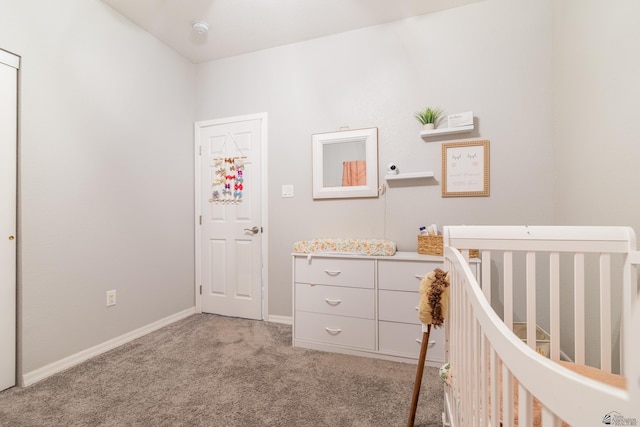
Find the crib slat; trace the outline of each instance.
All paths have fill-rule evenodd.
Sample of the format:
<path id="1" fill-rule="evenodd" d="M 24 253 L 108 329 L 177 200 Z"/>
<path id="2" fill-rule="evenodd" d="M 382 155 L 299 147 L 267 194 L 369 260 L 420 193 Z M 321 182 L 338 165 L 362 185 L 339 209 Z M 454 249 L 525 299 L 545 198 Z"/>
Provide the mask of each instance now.
<path id="1" fill-rule="evenodd" d="M 560 360 L 560 261 L 558 252 L 550 253 L 550 333 L 551 337 L 550 350 L 550 356 L 552 360 Z"/>
<path id="2" fill-rule="evenodd" d="M 462 349 L 460 331 L 462 326 L 461 321 L 462 304 L 465 297 L 462 283 L 463 277 L 459 274 L 457 270 L 453 270 L 454 278 L 452 283 L 455 287 L 451 290 L 460 296 L 453 299 L 455 305 L 451 311 L 451 330 L 456 332 L 450 345 L 454 349 Z M 464 380 L 464 367 L 461 361 L 463 352 L 459 351 L 452 351 L 451 365 L 460 370 L 460 375 L 453 375 L 452 380 L 454 383 L 451 389 L 453 394 L 451 400 L 453 404 L 461 399 L 462 389 L 465 385 L 461 382 Z M 463 415 L 459 410 L 454 411 L 456 417 L 455 422 L 456 425 L 461 425 L 461 419 Z"/>
<path id="3" fill-rule="evenodd" d="M 561 427 L 561 420 L 546 407 L 543 405 L 541 413 L 541 423 L 542 427 Z"/>
<path id="4" fill-rule="evenodd" d="M 585 274 L 584 270 L 585 266 L 584 257 L 584 253 L 576 253 L 574 256 L 574 359 L 576 363 L 581 365 L 585 364 L 585 278 Z"/>
<path id="5" fill-rule="evenodd" d="M 531 427 L 533 424 L 533 399 L 531 394 L 520 383 L 518 386 L 518 425 L 525 427 Z"/>
<path id="6" fill-rule="evenodd" d="M 504 363 L 502 365 L 502 407 L 503 425 L 513 425 L 514 415 L 513 411 L 514 405 L 514 391 L 513 376 Z"/>
<path id="7" fill-rule="evenodd" d="M 491 404 L 491 423 L 492 427 L 497 427 L 499 424 L 499 407 L 500 403 L 499 401 L 498 384 L 499 380 L 498 365 L 498 359 L 495 351 L 492 346 L 490 349 L 490 380 L 491 388 L 490 392 Z"/>
<path id="8" fill-rule="evenodd" d="M 503 257 L 504 301 L 504 315 L 503 313 L 504 322 L 512 331 L 513 329 L 513 259 L 511 251 L 505 251 Z"/>
<path id="9" fill-rule="evenodd" d="M 611 372 L 611 322 L 611 295 L 610 254 L 600 254 L 600 315 L 601 359 L 601 369 L 607 372 Z"/>
<path id="10" fill-rule="evenodd" d="M 623 306 L 622 325 L 620 329 L 621 338 L 622 337 L 626 336 L 626 325 L 631 325 L 631 307 L 638 295 L 638 281 L 636 268 L 631 268 L 640 265 L 640 251 L 633 251 L 626 257 L 623 275 L 623 291 L 622 296 Z M 621 374 L 627 374 L 625 367 L 627 364 L 625 357 L 626 357 L 623 344 L 623 340 L 620 340 L 620 368 Z"/>
<path id="11" fill-rule="evenodd" d="M 478 355 L 482 355 L 482 351 L 484 348 L 482 337 L 482 328 L 475 315 L 474 317 L 473 328 L 474 354 Z M 482 375 L 476 375 L 474 375 L 474 383 L 477 408 L 484 408 L 484 404 L 482 402 L 482 394 L 478 392 L 482 389 Z M 482 372 L 482 357 L 474 357 L 473 360 L 475 361 L 474 372 Z M 484 426 L 484 417 L 480 411 L 476 411 L 478 419 L 478 426 Z"/>
<path id="12" fill-rule="evenodd" d="M 487 378 L 488 374 L 487 367 L 489 362 L 487 358 L 489 350 L 489 342 L 486 336 L 481 331 L 480 334 L 482 335 L 481 340 L 480 367 L 479 373 L 480 379 L 480 405 L 482 409 L 481 413 L 482 419 L 482 425 L 489 425 L 490 413 L 490 408 L 488 408 L 488 402 L 487 397 L 488 385 Z"/>
<path id="13" fill-rule="evenodd" d="M 469 312 L 471 308 L 468 296 L 465 292 L 464 299 L 464 304 L 462 308 L 463 312 L 462 313 L 462 345 L 460 348 L 465 349 L 464 353 L 468 355 L 469 347 L 469 319 L 472 317 Z M 464 357 L 461 361 L 463 367 L 463 371 L 466 378 L 467 385 L 464 391 L 464 399 L 468 402 L 473 402 L 472 397 L 472 391 L 471 382 L 472 380 L 471 357 Z M 464 413 L 464 420 L 472 420 L 473 416 L 473 405 L 469 404 Z"/>
<path id="14" fill-rule="evenodd" d="M 482 263 L 481 264 L 481 285 L 484 295 L 491 304 L 491 252 L 488 250 L 483 250 L 481 254 Z"/>
<path id="15" fill-rule="evenodd" d="M 458 330 L 459 326 L 458 322 L 459 304 L 460 298 L 453 298 L 450 300 L 451 308 L 449 318 L 449 325 L 447 329 L 449 336 L 449 340 L 446 344 L 449 357 L 450 366 L 457 366 L 459 353 L 453 350 L 458 344 L 458 338 L 459 334 L 452 332 Z M 451 292 L 454 295 L 461 291 L 460 282 L 460 277 L 457 270 L 452 268 L 451 264 L 447 261 L 446 267 L 450 274 Z M 459 397 L 458 390 L 460 386 L 457 376 L 450 377 L 451 385 L 447 390 L 449 394 L 449 405 L 453 405 Z M 450 421 L 456 426 L 459 422 L 458 411 L 453 410 L 451 414 L 452 418 Z"/>
<path id="16" fill-rule="evenodd" d="M 476 320 L 470 300 L 465 308 L 466 308 L 466 326 L 467 330 L 465 342 L 465 348 L 471 353 L 473 350 L 473 334 L 474 324 Z M 467 368 L 466 369 L 470 376 L 468 391 L 468 396 L 469 402 L 475 402 L 475 375 L 471 374 L 475 372 L 474 367 L 474 358 L 467 357 L 465 360 L 467 364 Z M 472 405 L 473 409 L 469 414 L 469 419 L 476 424 L 477 411 L 475 405 Z"/>
<path id="17" fill-rule="evenodd" d="M 527 343 L 534 351 L 536 347 L 536 252 L 527 252 L 526 257 L 526 301 L 527 309 L 526 313 L 527 331 Z"/>
<path id="18" fill-rule="evenodd" d="M 459 368 L 461 374 L 453 377 L 457 379 L 456 394 L 454 402 L 464 398 L 464 390 L 465 384 L 463 383 L 464 379 L 464 365 L 462 359 L 464 354 L 460 352 L 455 352 L 457 356 L 454 360 L 455 362 L 454 367 Z M 460 299 L 457 306 L 456 324 L 454 327 L 459 331 L 463 328 L 462 321 L 462 314 L 465 295 L 463 295 Z M 462 349 L 462 334 L 459 332 L 456 335 L 456 341 L 454 344 L 455 348 Z M 465 414 L 463 411 L 458 411 L 458 425 L 460 425 Z"/>
<path id="19" fill-rule="evenodd" d="M 479 420 L 478 401 L 477 395 L 478 391 L 478 386 L 477 377 L 475 374 L 477 371 L 477 357 L 471 357 L 469 361 L 469 373 L 475 373 L 471 375 L 472 381 L 470 381 L 470 389 L 469 391 L 471 402 L 474 402 L 473 406 L 473 410 L 470 418 L 475 425 L 479 425 L 478 418 Z M 470 302 L 468 308 L 470 314 L 468 323 L 469 331 L 468 341 L 466 347 L 471 352 L 476 355 L 474 346 L 475 338 L 475 325 L 477 321 Z"/>

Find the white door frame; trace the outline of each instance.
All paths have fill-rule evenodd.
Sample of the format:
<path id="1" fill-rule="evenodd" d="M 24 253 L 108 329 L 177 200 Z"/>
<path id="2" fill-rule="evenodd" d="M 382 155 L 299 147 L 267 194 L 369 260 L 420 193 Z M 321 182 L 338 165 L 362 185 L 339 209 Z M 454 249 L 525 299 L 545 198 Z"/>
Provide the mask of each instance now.
<path id="1" fill-rule="evenodd" d="M 200 155 L 201 145 L 200 140 L 201 128 L 243 121 L 256 120 L 261 120 L 261 195 L 261 223 L 263 228 L 261 241 L 262 265 L 260 274 L 261 284 L 263 321 L 269 318 L 268 309 L 268 232 L 267 209 L 268 205 L 267 164 L 267 113 L 261 113 L 195 122 L 194 131 L 195 198 L 195 215 L 194 219 L 195 239 L 195 284 L 194 288 L 195 296 L 195 309 L 196 313 L 202 313 L 202 299 L 201 290 L 202 278 L 201 247 L 200 243 L 202 202 L 201 201 L 201 168 Z"/>

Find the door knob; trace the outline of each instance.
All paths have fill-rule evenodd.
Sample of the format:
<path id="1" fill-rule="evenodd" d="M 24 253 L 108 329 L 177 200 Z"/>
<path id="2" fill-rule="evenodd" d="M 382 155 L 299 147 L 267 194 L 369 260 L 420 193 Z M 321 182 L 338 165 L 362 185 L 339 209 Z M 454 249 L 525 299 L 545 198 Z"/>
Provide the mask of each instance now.
<path id="1" fill-rule="evenodd" d="M 12 235 L 11 235 L 7 238 L 12 241 L 13 240 L 16 238 Z"/>
<path id="2" fill-rule="evenodd" d="M 257 234 L 260 230 L 260 228 L 256 226 L 255 226 L 250 229 L 246 228 L 245 227 L 244 231 L 248 231 L 254 233 L 252 234 Z"/>

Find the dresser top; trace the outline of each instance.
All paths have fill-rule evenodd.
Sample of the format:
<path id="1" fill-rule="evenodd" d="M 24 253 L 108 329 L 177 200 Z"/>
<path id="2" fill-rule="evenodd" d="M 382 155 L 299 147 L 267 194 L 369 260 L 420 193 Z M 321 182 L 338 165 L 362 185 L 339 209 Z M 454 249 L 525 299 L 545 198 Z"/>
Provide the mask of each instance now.
<path id="1" fill-rule="evenodd" d="M 443 256 L 429 255 L 420 254 L 416 252 L 398 251 L 393 255 L 391 256 L 369 256 L 356 253 L 336 252 L 294 253 L 291 255 L 295 257 L 328 258 L 355 259 L 371 259 L 397 261 L 414 261 L 437 262 L 443 262 Z M 481 261 L 476 258 L 470 260 L 472 263 Z"/>
<path id="2" fill-rule="evenodd" d="M 425 261 L 440 262 L 444 261 L 442 256 L 417 254 L 417 252 L 409 252 L 397 251 L 393 256 L 369 256 L 356 253 L 334 252 L 299 253 L 292 253 L 292 255 L 296 257 L 329 258 L 358 259 L 398 260 Z"/>

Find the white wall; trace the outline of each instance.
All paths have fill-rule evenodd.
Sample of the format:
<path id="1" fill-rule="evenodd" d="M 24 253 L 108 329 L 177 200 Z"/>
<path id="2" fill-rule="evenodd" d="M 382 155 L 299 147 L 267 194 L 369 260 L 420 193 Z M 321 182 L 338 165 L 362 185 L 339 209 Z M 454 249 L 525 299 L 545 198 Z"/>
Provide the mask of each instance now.
<path id="1" fill-rule="evenodd" d="M 554 5 L 554 71 L 556 164 L 557 191 L 555 204 L 558 222 L 563 224 L 608 225 L 630 225 L 640 232 L 640 180 L 637 172 L 640 155 L 640 121 L 637 116 L 640 111 L 640 26 L 637 21 L 640 16 L 640 1 L 622 0 L 612 3 L 592 1 L 566 0 Z"/>
<path id="2" fill-rule="evenodd" d="M 638 161 L 640 157 L 640 122 L 637 117 L 640 110 L 640 27 L 637 22 L 640 15 L 640 2 L 633 0 L 622 0 L 611 2 L 565 0 L 554 4 L 554 79 L 555 203 L 556 219 L 559 224 L 588 225 L 613 225 L 632 226 L 637 234 L 640 230 L 640 185 Z M 598 289 L 594 286 L 587 289 L 587 304 L 598 304 Z M 598 319 L 593 316 L 586 316 L 586 331 L 597 331 Z M 573 340 L 570 333 L 563 337 L 563 346 L 571 356 Z M 587 354 L 589 362 L 598 361 L 599 356 L 595 351 Z M 572 313 L 564 312 L 564 320 L 570 326 Z M 598 339 L 598 334 L 587 334 L 587 340 L 593 342 Z M 613 292 L 614 298 L 621 297 L 619 288 Z M 598 310 L 594 307 L 586 313 Z"/>
<path id="3" fill-rule="evenodd" d="M 400 250 L 415 251 L 418 226 L 429 224 L 548 224 L 553 222 L 552 70 L 551 1 L 530 2 L 502 0 L 489 0 L 460 8 L 199 65 L 197 71 L 196 121 L 267 111 L 269 118 L 269 315 L 291 316 L 291 272 L 289 255 L 294 241 L 318 237 L 367 237 L 386 238 L 396 241 Z M 434 170 L 438 181 L 420 186 L 395 185 L 378 199 L 312 201 L 311 192 L 311 134 L 336 130 L 340 127 L 379 127 L 379 158 L 381 178 L 391 160 L 404 172 Z M 427 106 L 440 106 L 450 113 L 473 110 L 478 122 L 478 131 L 470 137 L 491 140 L 491 196 L 487 198 L 441 198 L 441 142 L 425 142 L 419 137 L 420 125 L 412 115 Z M 279 198 L 282 184 L 294 184 L 295 198 Z"/>
<path id="4" fill-rule="evenodd" d="M 20 285 L 21 371 L 27 373 L 193 306 L 193 189 L 192 130 L 194 114 L 194 66 L 98 1 L 0 0 L 0 47 L 21 55 L 20 214 L 19 250 L 22 270 Z M 105 292 L 117 289 L 117 306 L 105 308 Z"/>

